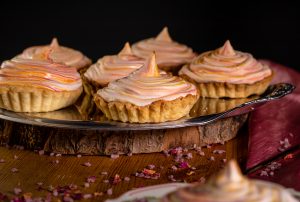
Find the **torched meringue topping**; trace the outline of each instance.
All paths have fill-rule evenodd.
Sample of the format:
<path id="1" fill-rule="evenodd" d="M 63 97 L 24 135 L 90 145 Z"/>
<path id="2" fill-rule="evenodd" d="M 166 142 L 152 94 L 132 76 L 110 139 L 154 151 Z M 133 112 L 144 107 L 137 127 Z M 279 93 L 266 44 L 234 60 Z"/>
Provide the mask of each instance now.
<path id="1" fill-rule="evenodd" d="M 159 67 L 170 66 L 177 66 L 185 64 L 190 63 L 195 56 L 196 56 L 192 49 L 186 46 L 187 45 L 180 44 L 172 40 L 168 32 L 167 26 L 158 34 L 157 38 L 151 38 L 140 41 L 136 43 L 132 46 L 133 53 L 138 56 L 146 59 L 155 51 L 157 59 L 157 63 Z"/>
<path id="2" fill-rule="evenodd" d="M 184 74 L 188 76 L 194 80 L 199 83 L 212 82 L 223 82 L 237 84 L 252 84 L 256 82 L 264 79 L 272 74 L 272 72 L 268 66 L 257 61 L 251 54 L 239 51 L 235 51 L 231 45 L 228 39 L 222 47 L 212 51 L 205 52 L 195 58 L 191 64 L 185 66 L 180 70 L 179 75 Z"/>
<path id="3" fill-rule="evenodd" d="M 91 60 L 85 56 L 80 52 L 76 50 L 62 46 L 60 46 L 56 38 L 53 38 L 53 39 L 50 45 L 40 46 L 35 46 L 25 49 L 22 54 L 21 53 L 18 57 L 26 59 L 34 59 L 38 57 L 42 54 L 51 50 L 49 56 L 48 54 L 48 59 L 53 61 L 57 63 L 62 63 L 66 65 L 71 67 L 75 67 L 76 69 L 80 69 L 86 67 L 91 64 Z"/>
<path id="4" fill-rule="evenodd" d="M 140 69 L 134 72 L 128 76 L 124 78 L 111 82 L 106 88 L 101 89 L 97 92 L 102 98 L 108 102 L 117 101 L 122 102 L 126 102 L 131 103 L 137 106 L 145 106 L 157 101 L 161 100 L 168 101 L 174 100 L 181 97 L 184 97 L 190 94 L 193 95 L 197 95 L 197 91 L 196 87 L 192 84 L 187 82 L 181 78 L 177 77 L 165 72 L 158 69 L 155 58 L 155 54 L 153 54 Z"/>
<path id="5" fill-rule="evenodd" d="M 54 91 L 70 91 L 79 89 L 83 85 L 79 74 L 76 69 L 72 67 L 68 67 L 63 64 L 55 63 L 51 61 L 43 59 L 40 60 L 36 59 L 26 59 L 18 57 L 3 62 L 1 66 L 0 73 L 0 85 L 9 85 L 32 86 L 42 88 Z"/>
<path id="6" fill-rule="evenodd" d="M 133 54 L 130 46 L 128 42 L 127 42 L 124 47 L 118 54 L 119 55 L 111 55 L 105 56 L 97 61 L 97 63 L 93 64 L 86 72 L 84 75 L 87 79 L 96 83 L 102 86 L 105 86 L 110 82 L 127 76 L 134 71 L 142 67 L 145 62 L 145 60 L 134 55 Z"/>
<path id="7" fill-rule="evenodd" d="M 296 202 L 297 200 L 287 191 L 281 186 L 276 184 L 264 181 L 258 180 L 251 180 L 241 174 L 241 172 L 235 160 L 231 160 L 224 169 L 217 175 L 209 180 L 206 184 L 202 185 L 196 185 L 189 187 L 183 188 L 173 193 L 172 198 L 176 198 L 176 201 L 195 202 L 262 202 Z"/>

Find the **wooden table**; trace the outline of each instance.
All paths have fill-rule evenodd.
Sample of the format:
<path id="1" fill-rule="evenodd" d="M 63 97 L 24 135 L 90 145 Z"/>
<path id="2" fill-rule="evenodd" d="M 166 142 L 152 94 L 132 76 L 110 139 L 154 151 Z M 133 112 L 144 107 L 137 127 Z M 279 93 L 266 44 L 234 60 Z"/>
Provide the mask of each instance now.
<path id="1" fill-rule="evenodd" d="M 237 137 L 223 145 L 214 145 L 210 148 L 202 148 L 206 156 L 202 156 L 193 151 L 188 151 L 193 154 L 193 158 L 188 161 L 190 165 L 196 168 L 195 173 L 188 176 L 186 169 L 172 170 L 171 166 L 175 164 L 174 157 L 168 157 L 162 153 L 144 154 L 129 156 L 121 156 L 115 160 L 108 157 L 94 156 L 84 156 L 80 157 L 74 156 L 48 156 L 50 154 L 40 155 L 36 152 L 23 150 L 12 148 L 0 147 L 0 159 L 4 159 L 5 163 L 0 163 L 0 192 L 6 195 L 10 198 L 13 196 L 15 187 L 20 187 L 23 193 L 32 193 L 33 198 L 40 196 L 45 197 L 49 192 L 45 190 L 51 185 L 54 187 L 75 184 L 84 193 L 92 193 L 96 192 L 103 193 L 103 195 L 86 201 L 102 201 L 108 198 L 114 198 L 133 188 L 171 182 L 168 176 L 173 175 L 175 179 L 191 182 L 197 181 L 202 177 L 206 178 L 221 168 L 224 164 L 223 159 L 237 159 L 243 168 L 247 154 L 247 143 L 248 139 L 247 132 L 247 126 L 244 126 Z M 162 176 L 158 179 L 147 179 L 136 177 L 133 175 L 150 164 L 154 164 L 157 170 Z M 119 183 L 115 185 L 111 183 L 105 183 L 104 180 L 116 176 L 114 175 L 119 174 L 121 178 L 130 177 L 129 182 L 123 180 Z M 88 176 L 96 176 L 96 182 L 89 185 L 91 186 L 85 189 L 84 185 Z M 221 154 L 212 154 L 215 149 L 227 151 Z M 113 194 L 109 195 L 105 192 L 112 187 Z M 90 168 L 82 165 L 87 162 L 91 162 Z M 43 182 L 42 189 L 38 189 L 38 182 Z M 17 172 L 12 172 L 13 167 L 19 170 Z M 212 155 L 216 159 L 213 161 L 209 159 Z M 109 175 L 101 175 L 101 172 L 107 172 Z"/>

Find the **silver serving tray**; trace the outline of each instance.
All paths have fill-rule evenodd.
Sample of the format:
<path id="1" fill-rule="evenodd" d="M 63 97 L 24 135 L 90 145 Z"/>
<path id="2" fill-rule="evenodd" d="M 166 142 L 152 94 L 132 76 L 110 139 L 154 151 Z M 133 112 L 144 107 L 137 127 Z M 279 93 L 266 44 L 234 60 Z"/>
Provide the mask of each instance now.
<path id="1" fill-rule="evenodd" d="M 0 118 L 6 120 L 26 124 L 30 124 L 40 126 L 46 126 L 73 129 L 96 130 L 112 130 L 116 131 L 125 130 L 138 130 L 161 129 L 177 128 L 191 126 L 199 126 L 211 123 L 222 118 L 244 114 L 252 111 L 256 109 L 260 106 L 272 100 L 279 99 L 292 92 L 295 87 L 293 85 L 285 83 L 281 83 L 279 84 L 271 85 L 262 96 L 254 96 L 242 99 L 222 99 L 200 98 L 191 111 L 188 117 L 185 117 L 175 121 L 160 123 L 153 123 L 141 124 L 125 123 L 107 120 L 103 114 L 99 114 L 92 117 L 87 117 L 80 114 L 74 106 L 53 112 L 39 113 L 18 113 L 2 109 L 0 109 Z"/>

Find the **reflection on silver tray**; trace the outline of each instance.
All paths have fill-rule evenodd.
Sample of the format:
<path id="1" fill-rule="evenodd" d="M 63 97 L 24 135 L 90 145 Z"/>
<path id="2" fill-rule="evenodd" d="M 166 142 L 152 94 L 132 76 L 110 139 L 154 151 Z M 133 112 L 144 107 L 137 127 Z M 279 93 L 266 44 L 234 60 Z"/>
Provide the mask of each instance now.
<path id="1" fill-rule="evenodd" d="M 221 118 L 243 114 L 252 111 L 269 101 L 280 98 L 292 92 L 295 87 L 293 85 L 285 83 L 271 85 L 264 94 L 260 96 L 253 96 L 248 98 L 238 99 L 222 99 L 200 98 L 191 111 L 189 116 L 175 121 L 160 123 L 134 124 L 111 121 L 107 120 L 103 114 L 97 114 L 91 117 L 82 116 L 74 106 L 64 109 L 56 111 L 44 113 L 18 113 L 0 109 L 0 118 L 3 119 L 16 122 L 35 125 L 56 127 L 77 129 L 100 130 L 136 130 L 159 129 L 176 128 L 190 126 L 196 126 L 208 124 Z"/>

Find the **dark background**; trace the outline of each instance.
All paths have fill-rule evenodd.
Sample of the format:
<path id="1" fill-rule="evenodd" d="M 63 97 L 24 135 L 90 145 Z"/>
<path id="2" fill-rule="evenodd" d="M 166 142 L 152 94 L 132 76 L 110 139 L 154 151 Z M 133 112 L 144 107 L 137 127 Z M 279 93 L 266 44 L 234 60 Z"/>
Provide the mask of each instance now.
<path id="1" fill-rule="evenodd" d="M 215 1 L 141 1 L 111 1 L 70 1 L 66 2 L 60 1 L 31 1 L 12 1 L 1 3 L 0 12 L 0 61 L 10 58 L 21 52 L 24 48 L 34 45 L 48 44 L 54 36 L 58 37 L 60 44 L 82 51 L 94 61 L 105 54 L 113 54 L 118 52 L 126 41 L 132 43 L 139 40 L 157 35 L 165 25 L 169 27 L 170 35 L 174 40 L 188 45 L 198 52 L 214 49 L 222 45 L 226 39 L 230 39 L 235 49 L 251 53 L 257 58 L 267 58 L 300 70 L 300 34 L 299 30 L 300 22 L 300 10 L 297 1 L 285 1 L 268 3 L 262 2 L 243 1 L 243 3 L 231 3 L 221 4 Z"/>

